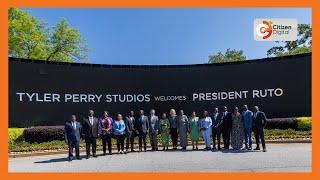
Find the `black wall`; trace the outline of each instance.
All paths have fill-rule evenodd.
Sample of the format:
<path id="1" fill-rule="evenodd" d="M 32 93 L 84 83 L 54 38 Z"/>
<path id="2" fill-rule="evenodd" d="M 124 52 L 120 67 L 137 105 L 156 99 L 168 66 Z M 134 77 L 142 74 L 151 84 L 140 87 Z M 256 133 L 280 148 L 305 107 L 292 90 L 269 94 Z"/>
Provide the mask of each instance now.
<path id="1" fill-rule="evenodd" d="M 37 125 L 53 125 L 62 124 L 70 114 L 75 114 L 82 119 L 87 113 L 89 109 L 94 109 L 99 116 L 103 110 L 108 110 L 112 116 L 120 112 L 125 114 L 131 109 L 135 110 L 144 109 L 147 113 L 153 107 L 159 116 L 163 112 L 168 112 L 170 108 L 183 109 L 188 116 L 192 110 L 197 110 L 199 117 L 203 110 L 211 110 L 216 106 L 220 108 L 225 105 L 230 108 L 236 105 L 240 107 L 244 104 L 260 106 L 261 110 L 265 111 L 268 117 L 280 117 L 311 116 L 311 54 L 307 54 L 280 58 L 275 58 L 217 65 L 208 64 L 202 65 L 162 66 L 138 66 L 102 65 L 55 63 L 46 63 L 42 61 L 35 61 L 9 58 L 9 127 L 25 127 Z M 61 101 L 64 93 L 102 94 L 101 102 L 90 103 L 64 102 L 30 102 L 25 99 L 21 102 L 16 92 L 39 93 L 54 93 L 61 94 Z M 249 93 L 247 98 L 232 100 L 198 101 L 192 101 L 192 93 L 231 91 L 239 91 L 248 89 Z M 150 102 L 122 103 L 117 102 L 107 103 L 104 96 L 108 94 L 141 94 L 150 94 Z M 255 89 L 268 89 L 271 88 L 279 88 L 283 89 L 283 95 L 279 97 L 251 98 L 251 91 Z M 181 95 L 186 97 L 186 101 L 174 101 L 160 102 L 154 101 L 154 97 L 159 95 Z"/>

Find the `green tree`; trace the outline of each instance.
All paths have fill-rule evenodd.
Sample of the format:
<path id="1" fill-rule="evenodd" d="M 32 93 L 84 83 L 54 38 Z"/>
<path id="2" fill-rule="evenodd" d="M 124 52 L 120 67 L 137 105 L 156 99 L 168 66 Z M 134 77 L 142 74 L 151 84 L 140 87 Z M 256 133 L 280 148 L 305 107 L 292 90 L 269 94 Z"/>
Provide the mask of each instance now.
<path id="1" fill-rule="evenodd" d="M 267 51 L 267 56 L 278 56 L 276 57 L 284 56 L 300 54 L 306 53 L 310 53 L 312 50 L 312 29 L 311 25 L 307 24 L 299 24 L 298 27 L 298 39 L 295 41 L 284 41 L 286 42 L 280 41 L 275 42 L 281 45 L 279 45 L 271 48 Z"/>
<path id="2" fill-rule="evenodd" d="M 9 56 L 14 57 L 23 58 L 44 60 L 49 61 L 53 61 L 74 62 L 76 58 L 76 60 L 87 61 L 87 54 L 89 51 L 88 45 L 85 42 L 80 32 L 76 29 L 70 26 L 67 20 L 63 19 L 57 23 L 57 25 L 49 29 L 42 20 L 39 20 L 29 14 L 29 12 L 24 10 L 13 8 L 9 8 Z"/>
<path id="3" fill-rule="evenodd" d="M 88 46 L 85 44 L 83 39 L 80 33 L 77 29 L 73 28 L 70 27 L 68 22 L 66 19 L 62 19 L 54 28 L 50 35 L 49 42 L 47 48 L 48 48 L 47 52 L 48 54 L 46 58 L 46 60 L 51 61 L 49 60 L 57 61 L 72 62 L 75 57 L 84 60 L 88 59 L 87 58 Z"/>
<path id="4" fill-rule="evenodd" d="M 242 50 L 240 50 L 232 49 L 228 48 L 225 53 L 219 52 L 216 54 L 209 56 L 208 64 L 209 63 L 222 63 L 229 62 L 244 61 L 246 60 L 246 56 L 244 55 Z"/>
<path id="5" fill-rule="evenodd" d="M 39 59 L 43 59 L 46 55 L 46 44 L 47 44 L 45 25 L 43 21 L 40 21 L 33 17 L 28 14 L 28 12 L 13 8 L 10 8 L 9 11 L 8 27 L 9 39 L 9 55 L 15 57 L 24 58 Z"/>

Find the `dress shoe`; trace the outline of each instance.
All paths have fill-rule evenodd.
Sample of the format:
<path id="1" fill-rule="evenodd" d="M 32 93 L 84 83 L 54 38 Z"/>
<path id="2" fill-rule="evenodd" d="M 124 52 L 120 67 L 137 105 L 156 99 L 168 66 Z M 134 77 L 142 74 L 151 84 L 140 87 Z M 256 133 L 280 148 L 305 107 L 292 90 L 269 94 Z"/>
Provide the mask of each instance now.
<path id="1" fill-rule="evenodd" d="M 88 155 L 87 154 L 86 159 L 89 159 L 90 157 L 90 155 Z"/>
<path id="2" fill-rule="evenodd" d="M 264 147 L 263 152 L 267 152 L 267 151 Z"/>
<path id="3" fill-rule="evenodd" d="M 252 150 L 260 150 L 260 148 L 258 147 L 255 148 L 255 149 Z"/>
<path id="4" fill-rule="evenodd" d="M 97 158 L 97 155 L 95 154 L 92 155 L 94 156 L 92 157 Z"/>

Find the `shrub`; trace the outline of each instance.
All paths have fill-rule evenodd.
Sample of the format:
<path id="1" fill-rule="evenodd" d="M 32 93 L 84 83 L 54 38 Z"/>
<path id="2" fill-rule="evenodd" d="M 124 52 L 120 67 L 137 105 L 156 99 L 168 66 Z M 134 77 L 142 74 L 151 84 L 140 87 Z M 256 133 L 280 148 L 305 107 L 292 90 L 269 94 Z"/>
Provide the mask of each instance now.
<path id="1" fill-rule="evenodd" d="M 297 120 L 297 118 L 275 118 L 271 119 L 268 119 L 267 122 L 266 129 L 297 129 L 298 125 Z"/>
<path id="2" fill-rule="evenodd" d="M 9 144 L 13 144 L 14 142 L 18 142 L 23 141 L 23 138 L 24 128 L 9 128 L 8 131 L 8 142 Z"/>
<path id="3" fill-rule="evenodd" d="M 312 128 L 312 118 L 310 117 L 301 117 L 297 118 L 297 130 L 304 131 L 313 129 Z"/>
<path id="4" fill-rule="evenodd" d="M 38 142 L 36 143 L 49 142 L 55 140 L 64 140 L 64 126 L 36 126 L 38 127 L 33 127 L 25 129 L 24 133 L 24 137 L 26 142 L 33 143 Z"/>

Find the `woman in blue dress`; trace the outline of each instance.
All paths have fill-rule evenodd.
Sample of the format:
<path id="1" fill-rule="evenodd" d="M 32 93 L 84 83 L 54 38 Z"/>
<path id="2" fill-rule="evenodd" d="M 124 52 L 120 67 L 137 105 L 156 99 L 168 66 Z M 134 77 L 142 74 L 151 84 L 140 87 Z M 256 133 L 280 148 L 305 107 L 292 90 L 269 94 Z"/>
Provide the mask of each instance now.
<path id="1" fill-rule="evenodd" d="M 119 155 L 124 153 L 124 144 L 125 134 L 125 130 L 126 126 L 122 116 L 123 115 L 119 114 L 117 116 L 117 120 L 113 122 L 113 127 L 114 135 L 117 141 L 117 147 Z"/>

